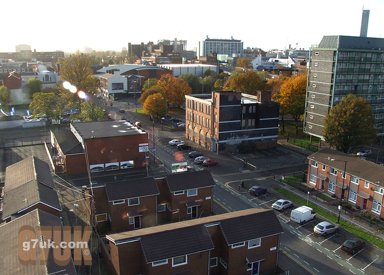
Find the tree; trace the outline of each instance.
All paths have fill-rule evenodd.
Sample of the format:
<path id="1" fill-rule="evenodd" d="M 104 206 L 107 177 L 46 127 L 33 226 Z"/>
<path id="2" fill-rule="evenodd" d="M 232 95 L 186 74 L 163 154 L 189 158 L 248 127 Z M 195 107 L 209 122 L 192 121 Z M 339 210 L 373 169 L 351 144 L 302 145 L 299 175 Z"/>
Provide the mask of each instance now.
<path id="1" fill-rule="evenodd" d="M 212 92 L 212 89 L 214 85 L 216 79 L 212 76 L 207 76 L 203 78 L 201 78 L 202 93 L 208 93 Z"/>
<path id="2" fill-rule="evenodd" d="M 85 121 L 97 121 L 106 117 L 106 113 L 102 107 L 98 106 L 94 103 L 87 101 L 86 101 L 81 104 L 81 110 L 80 117 Z"/>
<path id="3" fill-rule="evenodd" d="M 144 80 L 143 86 L 143 90 L 149 89 L 151 87 L 155 85 L 157 85 L 157 79 L 155 78 L 151 78 L 147 79 L 145 82 Z"/>
<path id="4" fill-rule="evenodd" d="M 0 86 L 0 103 L 3 107 L 4 106 L 8 105 L 9 99 L 9 92 L 7 88 L 8 87 L 2 86 Z"/>
<path id="5" fill-rule="evenodd" d="M 167 102 L 163 95 L 159 93 L 155 93 L 155 94 L 148 96 L 143 105 L 143 107 L 144 111 L 155 119 L 159 119 L 167 113 Z"/>
<path id="6" fill-rule="evenodd" d="M 92 57 L 84 54 L 75 54 L 63 59 L 61 68 L 60 73 L 62 81 L 68 81 L 73 85 L 77 87 L 77 90 L 83 90 L 84 92 L 88 92 L 94 94 L 96 93 L 99 86 L 99 82 L 97 78 L 93 77 L 93 73 L 91 65 L 92 65 Z"/>
<path id="7" fill-rule="evenodd" d="M 161 87 L 163 89 L 164 93 L 164 97 L 166 100 L 168 105 L 170 104 L 174 105 L 181 106 L 182 104 L 185 100 L 185 95 L 187 95 L 191 94 L 191 88 L 186 81 L 180 78 L 175 77 L 170 74 L 164 74 L 166 75 L 162 75 L 160 79 L 158 80 L 157 85 Z"/>
<path id="8" fill-rule="evenodd" d="M 325 119 L 324 128 L 324 137 L 326 142 L 340 151 L 347 152 L 354 146 L 365 145 L 371 144 L 376 139 L 376 130 L 374 127 L 374 120 L 371 106 L 364 98 L 355 96 L 354 94 L 349 94 L 343 98 L 339 103 L 331 109 Z"/>
<path id="9" fill-rule="evenodd" d="M 191 73 L 187 73 L 180 76 L 180 78 L 181 78 L 186 81 L 191 88 L 193 94 L 194 93 L 201 93 L 201 85 L 199 77 Z"/>
<path id="10" fill-rule="evenodd" d="M 61 110 L 59 102 L 58 97 L 55 93 L 51 92 L 38 92 L 34 94 L 33 95 L 32 100 L 29 106 L 30 110 L 31 110 L 33 115 L 46 115 L 49 117 L 58 118 L 60 115 Z"/>
<path id="11" fill-rule="evenodd" d="M 239 67 L 246 69 L 249 69 L 251 66 L 251 59 L 249 58 L 238 58 L 236 62 L 236 66 Z"/>
<path id="12" fill-rule="evenodd" d="M 293 118 L 295 122 L 296 134 L 298 134 L 298 127 L 300 118 L 303 116 L 305 108 L 305 98 L 306 92 L 307 74 L 301 74 L 296 76 L 285 79 L 282 83 L 280 87 L 280 92 L 274 96 L 275 101 L 280 104 L 280 112 L 282 116 L 283 130 L 284 132 L 284 114 L 290 114 Z"/>
<path id="13" fill-rule="evenodd" d="M 32 97 L 34 93 L 43 91 L 42 90 L 42 83 L 39 79 L 33 78 L 35 79 L 29 79 L 27 86 L 28 86 L 30 93 L 31 97 Z"/>
<path id="14" fill-rule="evenodd" d="M 148 96 L 158 93 L 163 93 L 163 91 L 161 87 L 157 85 L 155 85 L 143 91 L 139 99 L 139 102 L 143 105 Z"/>
<path id="15" fill-rule="evenodd" d="M 252 71 L 247 71 L 243 72 L 237 72 L 231 75 L 224 85 L 224 89 L 227 90 L 234 90 L 253 95 L 257 95 L 257 91 L 264 90 L 266 85 L 266 80 L 264 79 L 264 75 L 260 75 L 258 72 Z"/>

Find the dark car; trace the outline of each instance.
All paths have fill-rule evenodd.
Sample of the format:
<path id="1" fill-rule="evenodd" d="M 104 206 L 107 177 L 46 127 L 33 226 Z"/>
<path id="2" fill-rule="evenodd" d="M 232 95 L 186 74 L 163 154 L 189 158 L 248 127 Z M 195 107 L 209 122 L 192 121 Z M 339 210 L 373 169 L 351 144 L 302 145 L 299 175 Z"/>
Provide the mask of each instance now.
<path id="1" fill-rule="evenodd" d="M 249 193 L 254 196 L 259 196 L 263 195 L 267 193 L 267 189 L 259 186 L 253 186 L 249 189 Z"/>
<path id="2" fill-rule="evenodd" d="M 365 244 L 362 240 L 358 239 L 347 239 L 342 245 L 341 249 L 351 254 L 354 254 L 361 250 L 365 245 Z"/>
<path id="3" fill-rule="evenodd" d="M 200 156 L 202 156 L 204 155 L 200 152 L 196 151 L 192 151 L 188 154 L 189 158 L 193 158 L 193 159 Z"/>
<path id="4" fill-rule="evenodd" d="M 178 144 L 177 146 L 177 150 L 182 151 L 186 150 L 190 150 L 191 148 L 192 147 L 186 144 Z"/>
<path id="5" fill-rule="evenodd" d="M 215 166 L 219 163 L 215 160 L 210 158 L 206 159 L 205 159 L 202 164 L 202 165 L 208 167 Z"/>

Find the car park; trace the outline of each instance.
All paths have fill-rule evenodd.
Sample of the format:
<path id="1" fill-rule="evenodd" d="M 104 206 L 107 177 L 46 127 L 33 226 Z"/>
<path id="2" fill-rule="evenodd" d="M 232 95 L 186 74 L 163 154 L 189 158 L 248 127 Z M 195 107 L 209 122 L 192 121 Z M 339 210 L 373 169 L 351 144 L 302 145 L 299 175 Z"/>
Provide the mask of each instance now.
<path id="1" fill-rule="evenodd" d="M 193 151 L 189 152 L 188 156 L 190 157 L 188 158 L 193 158 L 193 159 L 200 156 L 202 156 L 204 155 L 200 152 L 196 151 Z"/>
<path id="2" fill-rule="evenodd" d="M 216 160 L 209 158 L 207 159 L 205 159 L 202 164 L 203 166 L 208 167 L 216 166 L 218 163 Z"/>
<path id="3" fill-rule="evenodd" d="M 328 235 L 334 233 L 338 230 L 338 226 L 327 221 L 323 221 L 323 222 L 318 223 L 314 228 L 313 230 L 315 234 L 322 235 Z"/>
<path id="4" fill-rule="evenodd" d="M 182 151 L 186 150 L 190 150 L 191 148 L 192 147 L 186 144 L 178 144 L 177 146 L 177 150 Z"/>
<path id="5" fill-rule="evenodd" d="M 169 141 L 169 145 L 174 146 L 176 146 L 180 144 L 184 144 L 184 141 L 183 141 L 179 139 L 173 139 Z"/>
<path id="6" fill-rule="evenodd" d="M 293 206 L 293 203 L 291 201 L 283 199 L 280 199 L 278 200 L 272 204 L 272 208 L 279 211 L 286 209 Z"/>
<path id="7" fill-rule="evenodd" d="M 203 164 L 204 161 L 208 159 L 208 157 L 204 156 L 199 156 L 194 159 L 194 164 Z"/>
<path id="8" fill-rule="evenodd" d="M 354 254 L 361 250 L 365 245 L 365 244 L 362 240 L 358 239 L 349 239 L 345 241 L 344 242 L 341 247 L 342 250 L 347 252 L 351 254 Z"/>
<path id="9" fill-rule="evenodd" d="M 263 195 L 267 193 L 267 189 L 263 187 L 257 186 L 252 186 L 249 190 L 249 194 L 257 197 L 258 196 L 259 196 Z"/>
<path id="10" fill-rule="evenodd" d="M 290 220 L 297 223 L 302 224 L 311 220 L 315 218 L 316 214 L 313 209 L 307 206 L 301 206 L 297 208 L 292 210 L 290 216 Z"/>

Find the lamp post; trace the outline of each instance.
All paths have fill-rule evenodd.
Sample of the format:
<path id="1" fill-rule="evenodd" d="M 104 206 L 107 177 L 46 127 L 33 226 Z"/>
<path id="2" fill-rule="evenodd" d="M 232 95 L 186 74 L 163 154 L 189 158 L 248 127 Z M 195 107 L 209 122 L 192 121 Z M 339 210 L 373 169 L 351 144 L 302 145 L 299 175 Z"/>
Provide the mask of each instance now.
<path id="1" fill-rule="evenodd" d="M 340 222 L 340 218 L 342 206 L 340 205 L 338 205 L 338 217 L 337 221 L 338 225 Z"/>
<path id="2" fill-rule="evenodd" d="M 309 199 L 310 191 L 308 191 L 307 194 L 307 206 L 309 203 Z"/>

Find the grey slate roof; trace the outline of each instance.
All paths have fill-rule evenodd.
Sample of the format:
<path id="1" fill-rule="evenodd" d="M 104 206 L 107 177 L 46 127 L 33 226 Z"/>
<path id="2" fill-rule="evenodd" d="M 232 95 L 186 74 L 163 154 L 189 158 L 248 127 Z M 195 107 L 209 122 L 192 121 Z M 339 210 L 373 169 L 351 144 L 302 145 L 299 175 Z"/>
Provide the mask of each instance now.
<path id="1" fill-rule="evenodd" d="M 279 234 L 283 232 L 283 229 L 273 210 L 268 210 L 254 215 L 247 215 L 236 217 L 232 219 L 228 219 L 221 221 L 220 225 L 225 239 L 229 245 L 239 242 L 243 242 L 249 240 L 271 235 Z"/>
<path id="2" fill-rule="evenodd" d="M 351 174 L 355 176 L 363 179 L 373 183 L 378 183 L 382 186 L 384 186 L 384 166 L 365 160 L 359 158 L 354 155 L 347 154 L 331 149 L 325 148 L 309 156 L 308 159 L 317 161 L 320 163 L 328 165 L 335 168 L 340 171 L 344 171 L 345 161 L 347 161 L 347 165 L 346 170 L 347 174 Z M 334 161 L 330 160 L 334 158 Z"/>
<path id="3" fill-rule="evenodd" d="M 205 226 L 195 226 L 178 229 L 170 231 L 165 231 L 157 234 L 142 236 L 141 243 L 145 258 L 148 263 L 151 262 L 163 259 L 168 259 L 174 257 L 213 249 L 214 246 Z"/>
<path id="4" fill-rule="evenodd" d="M 124 120 L 118 121 L 104 121 L 90 122 L 86 122 L 70 123 L 74 128 L 84 140 L 92 138 L 101 138 L 119 136 L 138 135 L 143 134 L 147 135 L 146 131 L 139 128 Z"/>
<path id="5" fill-rule="evenodd" d="M 184 190 L 196 188 L 213 187 L 215 183 L 209 171 L 205 170 L 200 170 L 202 171 L 197 171 L 181 173 L 176 173 L 166 176 L 166 181 L 171 192 L 179 191 Z"/>
<path id="6" fill-rule="evenodd" d="M 340 35 L 338 36 L 323 36 L 323 37 L 317 48 L 336 49 L 359 49 L 374 50 L 372 49 L 379 50 L 384 50 L 384 38 L 361 37 L 349 36 L 344 36 Z"/>
<path id="7" fill-rule="evenodd" d="M 106 190 L 108 201 L 130 198 L 140 197 L 152 195 L 158 195 L 159 191 L 154 179 L 147 177 L 149 178 L 133 179 L 124 182 L 110 183 L 106 184 Z"/>
<path id="8" fill-rule="evenodd" d="M 47 264 L 40 264 L 39 259 L 39 255 L 43 252 L 37 248 L 36 250 L 38 254 L 36 263 L 30 264 L 23 264 L 19 261 L 18 254 L 20 249 L 18 241 L 20 227 L 27 225 L 35 228 L 38 226 L 62 226 L 59 218 L 43 211 L 36 209 L 10 222 L 0 225 L 0 244 L 1 249 L 0 250 L 0 266 L 1 274 L 18 274 L 22 275 L 37 274 L 76 274 L 72 261 L 66 266 L 59 266 L 55 264 L 52 253 L 49 254 Z"/>
<path id="9" fill-rule="evenodd" d="M 59 128 L 53 129 L 51 130 L 53 133 L 63 153 L 67 155 L 74 154 L 79 154 L 84 153 L 84 150 L 81 144 L 70 130 L 68 127 L 61 127 Z"/>

